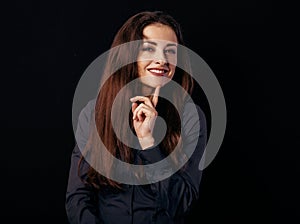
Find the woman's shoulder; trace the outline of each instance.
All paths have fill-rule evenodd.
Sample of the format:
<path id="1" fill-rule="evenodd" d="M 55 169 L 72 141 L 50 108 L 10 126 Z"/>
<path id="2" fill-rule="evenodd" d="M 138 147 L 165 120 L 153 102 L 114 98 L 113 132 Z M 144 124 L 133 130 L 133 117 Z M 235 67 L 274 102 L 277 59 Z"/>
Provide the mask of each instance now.
<path id="1" fill-rule="evenodd" d="M 182 118 L 183 129 L 186 135 L 187 133 L 187 136 L 190 132 L 194 132 L 196 130 L 201 132 L 206 131 L 207 125 L 206 117 L 205 114 L 200 105 L 197 104 L 192 101 L 189 101 L 184 104 Z"/>
<path id="2" fill-rule="evenodd" d="M 183 118 L 189 119 L 193 118 L 197 118 L 197 116 L 199 120 L 206 120 L 205 114 L 200 105 L 197 104 L 191 100 L 189 100 L 184 104 L 183 111 Z"/>
<path id="3" fill-rule="evenodd" d="M 83 108 L 80 113 L 79 117 L 82 116 L 86 116 L 92 114 L 95 108 L 96 99 L 91 99 L 93 100 L 89 100 Z"/>
<path id="4" fill-rule="evenodd" d="M 93 99 L 89 101 L 88 101 L 81 111 L 78 117 L 77 128 L 76 126 L 75 136 L 77 143 L 80 149 L 83 149 L 87 141 L 89 135 L 91 124 L 92 119 L 96 101 L 97 100 Z"/>

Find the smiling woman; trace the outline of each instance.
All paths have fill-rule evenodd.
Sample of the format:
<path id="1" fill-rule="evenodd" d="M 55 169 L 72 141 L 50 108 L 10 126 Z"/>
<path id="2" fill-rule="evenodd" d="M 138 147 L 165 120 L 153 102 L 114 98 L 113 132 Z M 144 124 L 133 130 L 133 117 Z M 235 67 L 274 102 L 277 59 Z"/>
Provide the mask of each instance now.
<path id="1" fill-rule="evenodd" d="M 137 58 L 138 62 L 138 69 L 139 77 L 147 77 L 148 75 L 152 75 L 160 77 L 166 77 L 172 79 L 175 72 L 176 65 L 177 61 L 177 45 L 178 41 L 175 33 L 169 26 L 158 23 L 149 25 L 144 28 L 143 35 L 144 36 L 143 40 L 142 48 Z M 159 79 L 153 77 L 145 79 L 140 80 L 147 80 L 143 83 L 153 87 L 162 86 L 166 84 L 167 79 Z"/>
<path id="2" fill-rule="evenodd" d="M 66 209 L 68 217 L 70 223 L 141 224 L 175 224 L 184 223 L 186 215 L 199 195 L 199 189 L 202 173 L 198 166 L 204 151 L 207 139 L 206 118 L 200 107 L 194 104 L 190 97 L 193 89 L 193 78 L 185 71 L 190 71 L 188 57 L 179 49 L 179 45 L 184 45 L 180 27 L 178 23 L 169 15 L 159 11 L 151 12 L 146 11 L 138 13 L 127 20 L 117 33 L 111 46 L 112 50 L 109 55 L 103 72 L 110 75 L 103 82 L 96 98 L 88 103 L 79 116 L 76 134 L 76 143 L 71 158 L 71 165 L 66 196 Z M 117 172 L 126 180 L 131 178 L 131 169 L 119 169 L 120 162 L 142 168 L 132 176 L 137 180 L 134 185 L 113 179 L 111 173 Z M 157 181 L 151 177 L 169 170 L 175 171 L 170 175 Z M 121 64 L 132 57 L 135 61 L 115 70 L 115 64 Z M 162 169 L 154 166 L 163 160 L 167 160 L 167 166 Z M 162 126 L 158 118 L 163 118 L 166 127 L 161 137 Z M 178 68 L 178 62 L 186 66 L 183 70 Z M 128 43 L 129 48 L 117 48 Z M 182 92 L 176 91 L 176 85 L 181 87 Z M 117 116 L 112 116 L 113 111 L 117 111 Z M 150 168 L 151 172 L 142 172 Z M 185 165 L 179 166 L 183 160 Z M 99 144 L 98 137 L 103 144 Z"/>
<path id="3" fill-rule="evenodd" d="M 142 47 L 137 59 L 139 77 L 141 77 L 141 80 L 148 80 L 143 83 L 152 87 L 162 86 L 166 84 L 164 81 L 172 79 L 175 72 L 176 65 L 177 61 L 177 44 L 170 41 L 176 41 L 176 36 L 174 32 L 168 31 L 165 34 L 165 31 L 171 28 L 166 28 L 162 25 L 151 25 L 146 28 L 144 32 L 148 38 L 143 42 Z M 150 75 L 158 77 L 165 77 L 169 79 L 158 79 Z M 152 78 L 142 79 L 149 76 Z M 155 38 L 165 38 L 163 39 L 153 39 Z M 160 34 L 155 36 L 155 33 Z M 150 37 L 151 41 L 148 41 Z"/>

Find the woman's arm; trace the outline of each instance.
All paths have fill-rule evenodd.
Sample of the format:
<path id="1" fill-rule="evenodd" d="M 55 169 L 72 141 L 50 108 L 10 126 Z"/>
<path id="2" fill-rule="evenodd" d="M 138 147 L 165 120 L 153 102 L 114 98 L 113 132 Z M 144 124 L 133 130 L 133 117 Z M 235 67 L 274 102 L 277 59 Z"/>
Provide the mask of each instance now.
<path id="1" fill-rule="evenodd" d="M 86 106 L 81 112 L 78 119 L 78 124 L 75 135 L 76 140 L 76 144 L 71 156 L 71 163 L 67 188 L 66 197 L 66 210 L 69 221 L 72 224 L 90 224 L 99 223 L 97 216 L 98 207 L 97 206 L 96 194 L 91 186 L 85 184 L 82 180 L 86 179 L 86 176 L 89 168 L 89 164 L 83 159 L 80 165 L 80 170 L 78 174 L 78 165 L 82 155 L 80 149 L 83 149 L 87 142 L 89 131 L 89 125 L 95 101 L 94 100 L 89 102 Z"/>
<path id="2" fill-rule="evenodd" d="M 194 150 L 191 156 L 185 165 L 169 178 L 154 184 L 152 184 L 152 189 L 159 195 L 158 202 L 158 206 L 163 210 L 167 211 L 168 215 L 173 218 L 184 215 L 190 209 L 193 202 L 199 199 L 199 190 L 202 174 L 202 172 L 199 168 L 200 161 L 204 152 L 207 140 L 207 132 L 206 119 L 204 114 L 200 107 L 196 106 L 196 110 L 192 110 L 193 104 L 188 104 L 184 110 L 182 134 L 183 144 L 184 151 L 189 150 Z M 147 164 L 157 162 L 165 157 L 161 152 L 159 146 L 146 150 L 141 150 L 139 154 L 142 159 L 144 164 Z"/>
<path id="3" fill-rule="evenodd" d="M 97 216 L 97 210 L 96 195 L 92 188 L 84 183 L 81 179 L 78 174 L 78 164 L 81 157 L 81 153 L 77 145 L 76 145 L 72 153 L 71 160 L 71 165 L 70 169 L 68 182 L 66 196 L 66 210 L 68 219 L 71 224 L 92 224 L 99 223 Z M 80 166 L 80 174 L 81 172 L 84 179 L 88 169 L 88 164 L 83 160 Z"/>

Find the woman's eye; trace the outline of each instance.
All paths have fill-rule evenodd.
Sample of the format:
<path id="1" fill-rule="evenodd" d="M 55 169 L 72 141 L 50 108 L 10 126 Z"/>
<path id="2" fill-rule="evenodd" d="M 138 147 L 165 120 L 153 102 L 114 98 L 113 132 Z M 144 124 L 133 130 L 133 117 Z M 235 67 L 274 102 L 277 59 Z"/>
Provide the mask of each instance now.
<path id="1" fill-rule="evenodd" d="M 149 47 L 146 47 L 142 48 L 142 52 L 143 51 L 153 52 L 155 50 L 153 48 Z"/>
<path id="2" fill-rule="evenodd" d="M 165 53 L 170 54 L 176 54 L 176 50 L 174 49 L 167 49 L 166 48 Z"/>

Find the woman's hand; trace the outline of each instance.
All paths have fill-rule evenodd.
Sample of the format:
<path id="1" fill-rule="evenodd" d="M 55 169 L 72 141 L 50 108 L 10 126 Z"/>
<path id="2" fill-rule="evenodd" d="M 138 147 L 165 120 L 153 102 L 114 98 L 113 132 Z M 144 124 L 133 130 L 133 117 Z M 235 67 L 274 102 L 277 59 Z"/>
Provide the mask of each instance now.
<path id="1" fill-rule="evenodd" d="M 158 113 L 157 112 L 155 108 L 157 104 L 160 89 L 160 85 L 156 87 L 152 101 L 148 97 L 142 96 L 136 96 L 130 99 L 132 103 L 133 121 L 133 125 L 137 136 L 142 147 L 142 149 L 145 149 L 154 145 L 153 130 Z"/>

